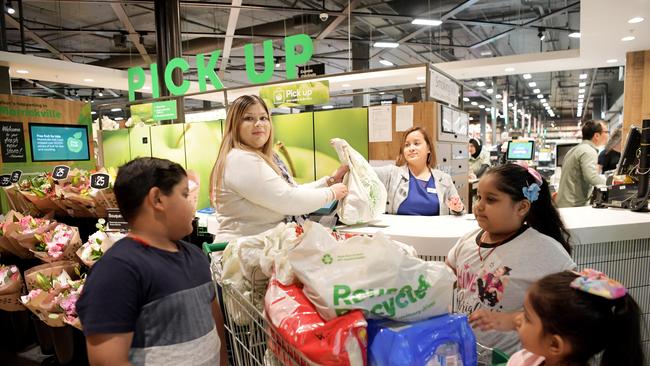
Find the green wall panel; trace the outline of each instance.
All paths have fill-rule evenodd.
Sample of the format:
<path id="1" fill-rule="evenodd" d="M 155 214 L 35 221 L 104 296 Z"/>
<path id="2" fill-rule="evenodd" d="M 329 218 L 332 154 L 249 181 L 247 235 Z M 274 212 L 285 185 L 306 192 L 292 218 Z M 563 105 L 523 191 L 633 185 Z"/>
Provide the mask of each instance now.
<path id="1" fill-rule="evenodd" d="M 297 114 L 277 115 L 272 116 L 272 120 L 274 129 L 274 137 L 275 149 L 283 161 L 289 166 L 293 173 L 296 182 L 300 184 L 310 182 L 315 179 L 314 175 L 315 165 L 314 159 L 313 118 L 313 114 L 310 112 Z M 282 142 L 285 149 L 279 149 L 277 143 Z"/>
<path id="2" fill-rule="evenodd" d="M 331 174 L 340 164 L 336 152 L 330 144 L 329 140 L 336 137 L 344 139 L 358 152 L 368 159 L 368 123 L 367 108 L 350 108 L 352 109 L 331 110 L 314 112 L 314 123 L 316 160 L 316 176 L 320 177 Z"/>
<path id="3" fill-rule="evenodd" d="M 151 143 L 150 126 L 145 126 L 143 127 L 134 127 L 129 130 L 129 139 L 131 155 L 131 159 L 134 159 L 138 157 L 152 157 L 151 147 Z"/>
<path id="4" fill-rule="evenodd" d="M 186 165 L 184 130 L 184 124 L 169 124 L 167 125 L 151 126 L 151 156 L 170 160 L 179 163 L 185 168 Z"/>
<path id="5" fill-rule="evenodd" d="M 129 129 L 120 129 L 118 130 L 111 130 L 101 131 L 103 151 L 104 167 L 114 167 L 116 168 L 131 160 L 129 137 Z"/>
<path id="6" fill-rule="evenodd" d="M 187 169 L 195 172 L 199 175 L 201 184 L 197 208 L 202 209 L 210 206 L 209 195 L 211 172 L 215 163 L 222 140 L 222 121 L 210 121 L 206 122 L 197 122 L 187 124 L 185 135 Z"/>

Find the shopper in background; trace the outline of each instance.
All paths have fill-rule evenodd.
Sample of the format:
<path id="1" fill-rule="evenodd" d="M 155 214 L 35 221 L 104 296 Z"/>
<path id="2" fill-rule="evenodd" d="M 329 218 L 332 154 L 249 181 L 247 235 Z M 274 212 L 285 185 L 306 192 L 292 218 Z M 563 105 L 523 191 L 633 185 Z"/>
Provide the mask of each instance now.
<path id="1" fill-rule="evenodd" d="M 608 142 L 604 149 L 598 156 L 598 161 L 599 173 L 603 174 L 602 173 L 616 169 L 621 156 L 621 145 L 622 129 L 619 127 L 612 133 Z"/>
<path id="2" fill-rule="evenodd" d="M 432 216 L 453 214 L 460 214 L 465 210 L 452 180 L 449 175 L 435 168 L 436 160 L 434 151 L 426 131 L 420 127 L 412 127 L 402 135 L 400 152 L 395 165 L 376 167 L 375 171 L 387 190 L 387 205 L 386 212 L 390 214 Z"/>
<path id="3" fill-rule="evenodd" d="M 476 139 L 472 138 L 469 141 L 469 171 L 470 179 L 475 179 L 479 178 L 489 169 L 490 165 L 490 154 L 488 150 L 483 148 L 481 141 Z"/>
<path id="4" fill-rule="evenodd" d="M 575 146 L 567 152 L 563 162 L 558 193 L 556 200 L 557 207 L 572 207 L 585 206 L 588 202 L 589 198 L 594 187 L 605 184 L 605 177 L 598 174 L 597 166 L 598 148 L 606 144 L 608 139 L 608 134 L 607 127 L 603 121 L 586 121 L 582 127 L 582 143 Z"/>
<path id="5" fill-rule="evenodd" d="M 219 226 L 215 239 L 218 242 L 225 242 L 244 236 L 255 235 L 272 228 L 282 221 L 302 220 L 296 216 L 308 214 L 324 206 L 331 201 L 340 199 L 347 194 L 347 188 L 341 181 L 348 170 L 348 166 L 342 166 L 330 177 L 325 177 L 313 183 L 298 186 L 278 156 L 273 150 L 273 130 L 269 111 L 263 100 L 253 95 L 246 95 L 238 98 L 231 104 L 227 115 L 223 141 L 211 177 L 211 201 L 216 210 L 216 215 Z"/>
<path id="6" fill-rule="evenodd" d="M 190 201 L 187 174 L 181 166 L 168 160 L 155 158 L 138 158 L 120 167 L 114 186 L 114 190 L 120 211 L 130 226 L 130 234 L 116 243 L 91 269 L 82 294 L 76 305 L 86 338 L 90 365 L 227 365 L 227 354 L 223 318 L 216 296 L 207 258 L 197 247 L 180 240 L 192 232 L 194 209 Z"/>
<path id="7" fill-rule="evenodd" d="M 478 342 L 489 347 L 496 347 L 510 355 L 520 348 L 515 326 L 515 318 L 522 309 L 526 289 L 534 282 L 547 274 L 575 268 L 575 264 L 570 255 L 569 236 L 551 199 L 548 184 L 535 169 L 513 164 L 506 164 L 489 170 L 479 181 L 477 197 L 473 212 L 481 228 L 463 236 L 448 253 L 447 263 L 457 275 L 457 286 L 453 311 L 468 314 Z"/>
<path id="8" fill-rule="evenodd" d="M 594 270 L 587 269 L 579 273 L 567 271 L 549 275 L 536 282 L 528 291 L 524 304 L 524 312 L 517 320 L 517 326 L 523 349 L 511 357 L 507 366 L 564 365 L 587 366 L 595 355 L 602 352 L 600 366 L 639 366 L 644 364 L 643 351 L 641 341 L 641 327 L 642 321 L 640 309 L 623 285 Z"/>

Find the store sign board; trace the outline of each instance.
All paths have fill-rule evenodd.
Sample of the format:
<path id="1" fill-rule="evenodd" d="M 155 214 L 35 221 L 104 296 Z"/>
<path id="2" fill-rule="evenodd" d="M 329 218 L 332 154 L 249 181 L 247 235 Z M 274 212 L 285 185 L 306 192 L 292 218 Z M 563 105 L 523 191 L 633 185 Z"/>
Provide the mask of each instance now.
<path id="1" fill-rule="evenodd" d="M 286 73 L 287 80 L 296 79 L 297 75 L 297 66 L 306 63 L 311 59 L 313 52 L 313 41 L 307 34 L 298 34 L 284 38 Z M 246 44 L 244 48 L 246 69 L 247 76 L 250 82 L 256 84 L 270 82 L 275 68 L 273 44 L 272 40 L 267 40 L 262 43 L 264 54 L 264 69 L 260 74 L 256 70 L 255 53 L 254 44 Z M 224 85 L 216 72 L 218 62 L 222 50 L 216 50 L 208 55 L 198 54 L 195 59 L 200 92 L 207 91 L 207 79 L 215 90 L 223 89 Z M 184 79 L 178 86 L 173 82 L 172 75 L 176 69 L 186 72 L 190 70 L 190 63 L 185 59 L 180 57 L 169 60 L 164 71 L 164 86 L 173 96 L 181 96 L 186 94 L 190 86 L 190 82 Z M 128 68 L 128 81 L 129 101 L 134 101 L 136 91 L 143 89 L 146 83 L 146 76 L 144 68 L 140 67 Z M 160 90 L 158 70 L 157 64 L 153 63 L 149 66 L 151 77 L 151 93 L 154 98 L 160 97 Z"/>
<path id="2" fill-rule="evenodd" d="M 153 103 L 153 118 L 155 121 L 172 120 L 177 118 L 177 104 L 176 100 L 171 100 L 169 101 L 157 102 Z"/>
<path id="3" fill-rule="evenodd" d="M 303 66 L 298 67 L 298 78 L 303 78 L 315 76 L 320 75 L 324 75 L 325 73 L 325 64 L 323 63 L 318 63 L 320 64 L 316 64 Z"/>
<path id="4" fill-rule="evenodd" d="M 64 165 L 60 165 L 58 166 L 57 166 L 53 169 L 52 174 L 53 179 L 58 180 L 63 180 L 67 178 L 70 170 L 70 167 Z"/>
<path id="5" fill-rule="evenodd" d="M 128 222 L 125 220 L 120 211 L 119 208 L 107 208 L 107 223 L 109 230 L 128 230 L 129 228 Z"/>
<path id="6" fill-rule="evenodd" d="M 24 137 L 23 124 L 20 122 L 0 122 L 0 150 L 2 158 L 2 162 L 6 163 L 19 162 L 26 162 L 25 135 Z"/>
<path id="7" fill-rule="evenodd" d="M 459 107 L 459 103 L 460 89 L 459 85 L 447 77 L 431 69 L 430 73 L 429 96 L 434 99 L 442 101 L 456 107 Z"/>
<path id="8" fill-rule="evenodd" d="M 281 85 L 265 87 L 260 88 L 260 97 L 270 106 L 275 108 L 280 107 L 288 107 L 302 105 L 310 105 L 323 104 L 329 102 L 329 81 L 323 81 L 296 83 Z"/>

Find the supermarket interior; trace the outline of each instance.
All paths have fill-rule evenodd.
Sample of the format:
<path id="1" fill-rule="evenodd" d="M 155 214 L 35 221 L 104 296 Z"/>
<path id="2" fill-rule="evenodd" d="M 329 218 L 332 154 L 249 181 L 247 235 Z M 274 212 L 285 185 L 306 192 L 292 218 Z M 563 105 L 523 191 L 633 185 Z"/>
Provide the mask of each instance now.
<path id="1" fill-rule="evenodd" d="M 650 366 L 650 2 L 646 0 L 231 0 L 0 0 L 0 197 L 0 365 L 148 365 L 553 366 Z"/>

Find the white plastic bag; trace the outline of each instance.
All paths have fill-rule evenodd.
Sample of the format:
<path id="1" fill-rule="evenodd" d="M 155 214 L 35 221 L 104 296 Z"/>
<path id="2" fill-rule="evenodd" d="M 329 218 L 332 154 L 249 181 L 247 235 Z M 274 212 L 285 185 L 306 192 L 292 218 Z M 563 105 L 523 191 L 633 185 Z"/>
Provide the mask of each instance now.
<path id="1" fill-rule="evenodd" d="M 323 318 L 329 320 L 352 309 L 362 309 L 368 318 L 387 318 L 408 322 L 416 321 L 442 314 L 448 313 L 452 299 L 452 293 L 455 276 L 443 262 L 427 262 L 405 253 L 404 249 L 380 233 L 371 238 L 366 236 L 356 236 L 338 243 L 326 229 L 317 223 L 307 222 L 304 226 L 305 231 L 300 245 L 289 252 L 289 260 L 296 276 L 304 285 L 304 293 L 312 301 Z"/>
<path id="2" fill-rule="evenodd" d="M 387 196 L 386 189 L 373 169 L 363 156 L 351 147 L 345 140 L 336 138 L 331 140 L 331 143 L 337 152 L 340 162 L 349 166 L 350 172 L 344 177 L 344 182 L 348 188 L 348 194 L 339 203 L 337 210 L 340 221 L 348 225 L 369 222 L 378 219 L 380 215 L 385 212 Z"/>

